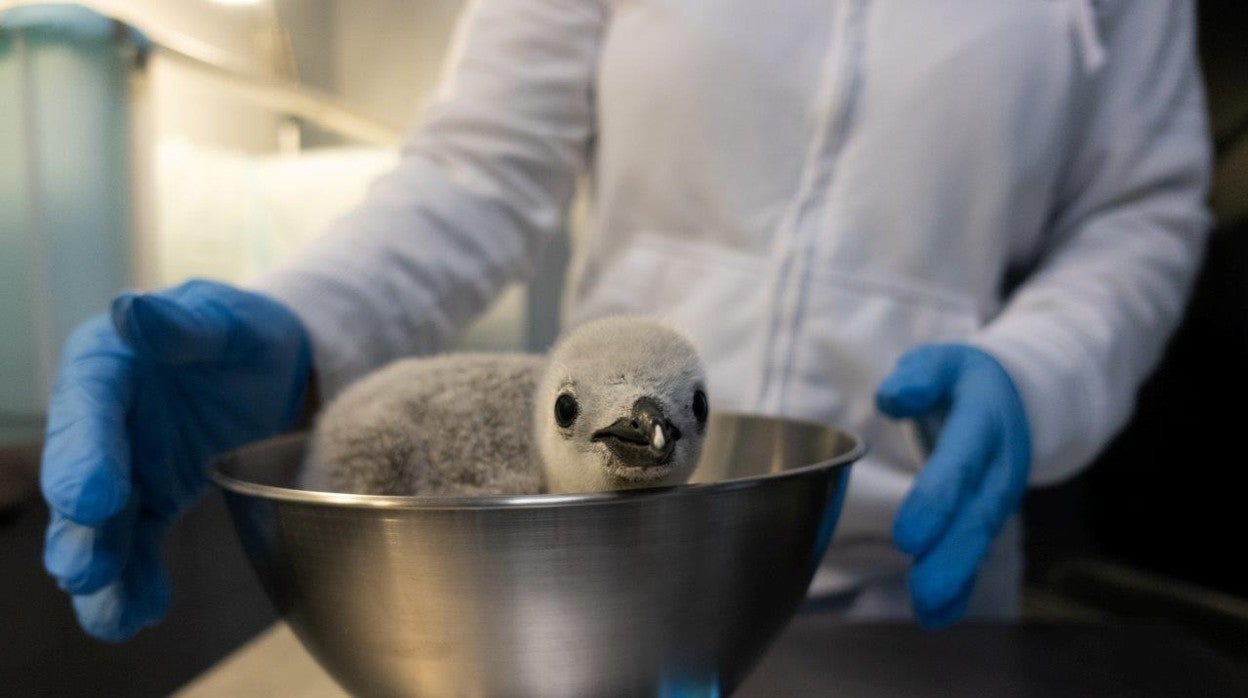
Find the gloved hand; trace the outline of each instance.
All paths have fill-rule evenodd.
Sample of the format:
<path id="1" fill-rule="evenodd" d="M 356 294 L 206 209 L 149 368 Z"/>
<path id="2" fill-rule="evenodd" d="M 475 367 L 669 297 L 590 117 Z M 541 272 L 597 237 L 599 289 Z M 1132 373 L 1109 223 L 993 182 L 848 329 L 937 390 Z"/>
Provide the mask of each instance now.
<path id="1" fill-rule="evenodd" d="M 877 406 L 889 417 L 917 419 L 922 423 L 941 423 L 928 462 L 917 477 L 894 522 L 893 538 L 900 549 L 916 558 L 909 579 L 913 607 L 921 625 L 934 628 L 953 624 L 964 614 L 973 587 L 976 570 L 1002 526 L 1018 508 L 1026 488 L 1031 457 L 1030 434 L 1023 403 L 1010 377 L 995 359 L 979 349 L 964 345 L 923 345 L 905 354 L 877 390 Z"/>
<path id="2" fill-rule="evenodd" d="M 119 642 L 162 619 L 169 604 L 169 582 L 160 556 L 160 543 L 169 526 L 206 487 L 206 466 L 213 455 L 292 427 L 299 415 L 310 373 L 311 348 L 301 323 L 288 309 L 270 298 L 214 282 L 194 281 L 156 294 L 122 294 L 112 304 L 111 316 L 97 316 L 77 328 L 66 344 L 50 404 L 42 470 L 42 490 L 53 513 L 45 544 L 45 566 L 69 595 L 84 630 L 100 639 Z"/>

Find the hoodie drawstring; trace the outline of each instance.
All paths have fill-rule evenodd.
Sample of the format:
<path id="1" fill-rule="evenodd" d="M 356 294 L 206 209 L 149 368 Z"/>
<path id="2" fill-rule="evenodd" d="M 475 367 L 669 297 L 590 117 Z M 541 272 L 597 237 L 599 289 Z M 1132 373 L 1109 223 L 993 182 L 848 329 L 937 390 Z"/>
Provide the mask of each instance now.
<path id="1" fill-rule="evenodd" d="M 1070 0 L 1076 34 L 1080 45 L 1083 67 L 1086 73 L 1096 73 L 1105 63 L 1107 56 L 1098 32 L 1094 0 Z"/>

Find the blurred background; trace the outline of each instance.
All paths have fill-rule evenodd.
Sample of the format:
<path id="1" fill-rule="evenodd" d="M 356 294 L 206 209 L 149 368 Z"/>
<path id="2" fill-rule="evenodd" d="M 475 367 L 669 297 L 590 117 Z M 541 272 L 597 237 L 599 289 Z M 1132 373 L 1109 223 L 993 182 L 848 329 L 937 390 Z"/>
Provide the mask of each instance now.
<path id="1" fill-rule="evenodd" d="M 244 283 L 275 264 L 360 198 L 369 180 L 395 162 L 396 148 L 436 81 L 461 0 L 105 0 L 68 5 L 0 0 L 0 449 L 0 677 L 12 695 L 159 695 L 174 690 L 272 622 L 273 615 L 239 550 L 218 496 L 209 496 L 177 529 L 166 546 L 176 589 L 169 621 L 122 647 L 94 643 L 77 629 L 67 600 L 42 571 L 40 556 L 46 513 L 36 492 L 42 413 L 61 344 L 69 331 L 124 287 L 157 288 L 199 276 Z M 1032 494 L 1027 503 L 1029 561 L 1027 615 L 1035 619 L 1123 616 L 1163 619 L 1232 649 L 1248 647 L 1248 574 L 1241 563 L 1240 408 L 1222 408 L 1248 392 L 1248 43 L 1248 12 L 1239 1 L 1201 2 L 1201 48 L 1219 157 L 1212 203 L 1218 223 L 1189 312 L 1161 367 L 1141 393 L 1137 417 L 1089 471 L 1074 481 Z M 513 287 L 460 340 L 466 348 L 543 349 L 554 336 L 562 272 L 569 243 L 566 235 L 547 249 L 534 285 Z"/>

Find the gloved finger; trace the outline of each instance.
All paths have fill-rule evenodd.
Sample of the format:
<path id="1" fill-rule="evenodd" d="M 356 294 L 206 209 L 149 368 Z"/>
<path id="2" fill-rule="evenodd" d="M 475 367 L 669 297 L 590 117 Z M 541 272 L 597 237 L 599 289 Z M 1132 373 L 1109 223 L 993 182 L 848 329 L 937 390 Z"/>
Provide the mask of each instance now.
<path id="1" fill-rule="evenodd" d="M 997 456 L 990 466 L 981 485 L 968 503 L 968 510 L 981 521 L 985 529 L 993 536 L 999 533 L 1007 521 L 1018 509 L 1026 489 L 1028 472 L 1029 444 L 1017 444 L 1003 443 Z M 1003 442 L 1008 441 L 1008 437 L 1003 437 Z"/>
<path id="2" fill-rule="evenodd" d="M 186 293 L 183 286 L 166 291 L 146 294 L 126 293 L 118 296 L 113 302 L 111 309 L 112 323 L 122 338 L 142 357 L 166 365 L 183 365 L 200 362 L 220 360 L 226 350 L 235 322 L 226 310 L 211 299 Z"/>
<path id="3" fill-rule="evenodd" d="M 993 535 L 987 528 L 981 517 L 981 512 L 973 508 L 968 508 L 961 511 L 947 532 L 931 551 L 917 560 L 910 571 L 910 586 L 912 601 L 917 613 L 936 612 L 953 604 L 972 583 L 979 565 L 988 552 Z"/>
<path id="4" fill-rule="evenodd" d="M 141 517 L 135 528 L 133 546 L 121 577 L 94 593 L 72 597 L 72 603 L 81 625 L 88 634 L 98 639 L 110 642 L 119 642 L 132 637 L 144 628 L 155 624 L 167 613 L 170 597 L 169 580 L 161 559 L 159 545 L 167 526 L 147 517 Z"/>
<path id="5" fill-rule="evenodd" d="M 902 356 L 891 374 L 883 380 L 877 389 L 876 400 L 879 410 L 889 416 L 897 419 L 918 417 L 937 409 L 948 400 L 958 376 L 963 354 L 956 345 L 925 345 L 914 349 Z"/>
<path id="6" fill-rule="evenodd" d="M 956 403 L 938 437 L 933 453 L 916 478 L 894 521 L 893 535 L 895 543 L 906 553 L 917 556 L 927 553 L 947 529 L 964 498 L 979 485 L 990 461 L 998 449 L 999 437 L 992 416 L 977 405 L 969 403 Z"/>
<path id="7" fill-rule="evenodd" d="M 41 472 L 41 490 L 53 510 L 78 523 L 89 526 L 99 525 L 119 513 L 130 499 L 130 448 L 126 431 L 126 414 L 133 400 L 132 358 L 104 317 L 87 322 L 72 334 L 67 344 L 50 401 Z"/>
<path id="8" fill-rule="evenodd" d="M 972 578 L 963 589 L 958 592 L 954 600 L 945 606 L 937 609 L 915 609 L 916 618 L 921 626 L 930 630 L 935 630 L 950 626 L 960 620 L 966 612 L 974 587 L 974 578 Z"/>
<path id="9" fill-rule="evenodd" d="M 119 577 L 127 562 L 133 543 L 133 531 L 137 518 L 135 506 L 129 506 L 121 513 L 98 527 L 82 526 L 53 511 L 45 540 L 44 567 L 55 577 L 61 589 L 71 594 L 90 594 L 113 582 Z"/>

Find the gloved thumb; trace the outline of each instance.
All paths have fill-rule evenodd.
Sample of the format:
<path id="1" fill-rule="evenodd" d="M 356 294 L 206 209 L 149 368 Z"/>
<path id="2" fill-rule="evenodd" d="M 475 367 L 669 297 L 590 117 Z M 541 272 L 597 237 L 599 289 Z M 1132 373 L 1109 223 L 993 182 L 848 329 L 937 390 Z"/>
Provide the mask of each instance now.
<path id="1" fill-rule="evenodd" d="M 947 405 L 950 395 L 959 375 L 963 354 L 962 347 L 955 345 L 923 345 L 908 352 L 899 359 L 893 372 L 881 382 L 876 394 L 877 408 L 886 415 L 899 419 L 920 417 Z"/>
<path id="2" fill-rule="evenodd" d="M 199 282 L 156 293 L 124 293 L 115 299 L 111 308 L 111 321 L 119 334 L 139 355 L 163 364 L 180 365 L 221 359 L 239 322 L 224 304 L 213 302 L 212 285 Z"/>

